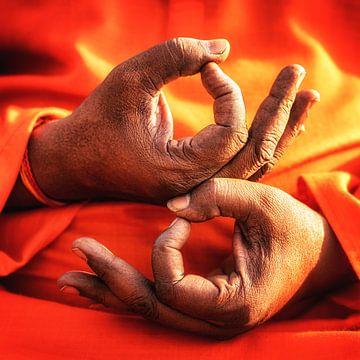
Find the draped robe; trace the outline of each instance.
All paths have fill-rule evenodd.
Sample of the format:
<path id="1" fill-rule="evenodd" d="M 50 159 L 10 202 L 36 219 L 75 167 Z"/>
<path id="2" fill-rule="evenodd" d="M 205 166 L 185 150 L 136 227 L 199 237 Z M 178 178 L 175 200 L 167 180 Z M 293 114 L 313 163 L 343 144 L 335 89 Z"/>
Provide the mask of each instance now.
<path id="1" fill-rule="evenodd" d="M 307 69 L 307 76 L 302 87 L 319 89 L 322 101 L 312 110 L 306 129 L 264 182 L 281 188 L 319 211 L 327 218 L 356 273 L 360 276 L 360 70 L 358 64 L 358 50 L 360 11 L 356 1 L 333 2 L 293 1 L 163 1 L 38 1 L 26 2 L 18 0 L 2 4 L 0 19 L 0 205 L 2 210 L 14 185 L 33 125 L 39 116 L 47 115 L 62 118 L 78 105 L 93 88 L 98 85 L 114 65 L 157 43 L 173 37 L 184 36 L 206 39 L 227 38 L 231 44 L 231 56 L 221 67 L 243 88 L 249 125 L 260 102 L 266 95 L 277 72 L 286 64 L 300 63 Z M 0 357 L 5 359 L 116 358 L 183 359 L 278 358 L 355 358 L 360 356 L 360 285 L 356 283 L 324 295 L 313 305 L 294 319 L 270 322 L 229 341 L 218 342 L 167 329 L 125 312 L 117 314 L 89 309 L 86 302 L 75 296 L 60 294 L 55 281 L 66 270 L 87 270 L 86 266 L 70 251 L 72 241 L 81 236 L 92 236 L 151 278 L 151 248 L 154 240 L 174 217 L 167 209 L 152 205 L 123 202 L 75 204 L 60 208 L 45 208 L 0 214 Z M 177 80 L 164 89 L 174 116 L 176 137 L 191 135 L 212 121 L 212 108 L 210 99 L 201 86 L 198 76 Z M 232 220 L 218 219 L 206 223 L 193 225 L 191 238 L 184 250 L 186 272 L 206 274 L 231 252 Z"/>

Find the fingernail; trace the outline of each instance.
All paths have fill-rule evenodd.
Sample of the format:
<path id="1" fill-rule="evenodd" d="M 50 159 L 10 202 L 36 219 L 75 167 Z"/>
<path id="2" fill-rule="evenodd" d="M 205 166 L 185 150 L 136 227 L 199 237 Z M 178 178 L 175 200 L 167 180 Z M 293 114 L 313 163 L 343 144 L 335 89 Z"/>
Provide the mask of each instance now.
<path id="1" fill-rule="evenodd" d="M 206 41 L 206 44 L 208 49 L 211 54 L 220 55 L 224 53 L 228 46 L 228 41 L 223 39 L 215 39 L 217 40 L 212 40 Z"/>
<path id="2" fill-rule="evenodd" d="M 79 257 L 85 261 L 87 261 L 87 258 L 83 251 L 78 248 L 72 248 L 73 253 L 74 253 Z"/>
<path id="3" fill-rule="evenodd" d="M 306 74 L 306 72 L 304 68 L 300 65 L 296 64 L 292 65 L 298 70 L 298 76 L 297 80 L 296 87 L 299 88 Z"/>
<path id="4" fill-rule="evenodd" d="M 189 206 L 190 202 L 190 196 L 189 194 L 185 194 L 187 195 L 180 196 L 170 200 L 167 202 L 167 206 L 171 211 L 175 212 L 180 211 L 185 209 Z"/>
<path id="5" fill-rule="evenodd" d="M 90 309 L 97 310 L 106 310 L 106 308 L 103 304 L 99 303 L 93 303 L 95 304 L 91 304 L 87 307 Z"/>
<path id="6" fill-rule="evenodd" d="M 310 110 L 313 106 L 316 103 L 320 101 L 320 97 L 316 98 L 314 98 L 308 105 L 305 113 L 304 114 L 301 118 L 296 127 L 299 133 L 304 132 L 306 131 L 305 124 L 306 119 L 309 117 Z"/>
<path id="7" fill-rule="evenodd" d="M 178 220 L 180 218 L 176 217 L 171 223 L 169 226 L 169 228 L 173 226 Z"/>
<path id="8" fill-rule="evenodd" d="M 303 123 L 301 124 L 300 125 L 298 129 L 299 132 L 305 132 L 306 131 L 305 124 Z"/>
<path id="9" fill-rule="evenodd" d="M 315 103 L 321 102 L 320 101 L 320 94 L 319 97 L 315 98 L 311 101 L 309 105 L 309 109 L 311 109 Z"/>
<path id="10" fill-rule="evenodd" d="M 66 286 L 64 286 L 59 290 L 63 293 L 74 295 L 80 295 L 80 293 L 78 289 L 74 287 L 65 285 Z"/>

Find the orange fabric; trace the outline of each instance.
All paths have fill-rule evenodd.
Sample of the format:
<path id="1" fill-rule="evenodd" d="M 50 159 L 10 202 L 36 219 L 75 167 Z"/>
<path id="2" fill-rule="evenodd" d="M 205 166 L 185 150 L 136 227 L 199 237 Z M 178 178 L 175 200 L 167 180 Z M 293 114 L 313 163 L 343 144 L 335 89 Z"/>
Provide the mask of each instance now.
<path id="1" fill-rule="evenodd" d="M 359 224 L 360 216 L 360 181 L 359 177 L 343 172 L 331 172 L 333 173 L 309 174 L 304 176 L 303 178 L 316 202 L 324 215 L 330 223 L 337 237 L 348 257 L 356 274 L 360 279 L 360 228 Z"/>
<path id="2" fill-rule="evenodd" d="M 22 109 L 15 106 L 11 104 L 4 104 L 0 109 L 0 170 L 2 175 L 0 178 L 0 211 L 2 210 L 13 187 L 19 172 L 29 137 L 33 128 L 38 120 L 43 117 L 60 118 L 65 117 L 69 112 L 65 110 L 54 108 L 34 109 Z"/>
<path id="3" fill-rule="evenodd" d="M 266 94 L 279 68 L 288 63 L 297 62 L 307 68 L 308 76 L 303 86 L 317 88 L 323 97 L 306 123 L 307 132 L 300 137 L 265 182 L 279 187 L 319 208 L 331 223 L 355 270 L 359 273 L 359 217 L 360 135 L 359 118 L 360 76 L 358 64 L 358 35 L 359 9 L 356 1 L 332 2 L 295 0 L 274 2 L 226 0 L 160 1 L 131 0 L 24 2 L 19 0 L 2 4 L 0 19 L 0 188 L 0 209 L 4 205 L 18 174 L 28 138 L 36 120 L 45 113 L 63 117 L 83 99 L 104 77 L 113 66 L 147 47 L 171 37 L 228 38 L 232 46 L 231 56 L 223 67 L 241 85 L 247 106 L 248 119 L 252 118 L 257 107 Z M 166 209 L 148 205 L 124 203 L 74 205 L 56 209 L 44 209 L 0 215 L 0 275 L 4 286 L 0 291 L 0 348 L 2 357 L 11 359 L 102 358 L 120 356 L 129 359 L 197 358 L 222 359 L 238 357 L 258 358 L 353 358 L 360 357 L 360 320 L 359 283 L 327 296 L 295 320 L 272 322 L 230 341 L 214 342 L 162 328 L 127 314 L 112 314 L 87 309 L 86 304 L 75 297 L 59 295 L 55 280 L 68 269 L 85 269 L 84 264 L 69 252 L 71 243 L 77 236 L 94 236 L 149 277 L 151 243 L 173 217 Z M 196 131 L 212 120 L 212 107 L 197 77 L 179 80 L 165 89 L 174 116 L 176 136 L 183 136 Z M 194 226 L 191 239 L 185 249 L 186 271 L 204 274 L 229 253 L 232 225 L 228 219 L 218 219 L 208 223 Z M 303 174 L 303 185 L 298 192 L 296 183 Z"/>

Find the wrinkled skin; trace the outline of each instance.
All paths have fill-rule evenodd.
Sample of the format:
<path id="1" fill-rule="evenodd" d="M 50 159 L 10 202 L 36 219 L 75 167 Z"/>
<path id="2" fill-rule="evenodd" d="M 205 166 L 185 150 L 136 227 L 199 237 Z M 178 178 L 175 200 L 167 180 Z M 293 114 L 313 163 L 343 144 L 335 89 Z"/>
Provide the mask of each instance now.
<path id="1" fill-rule="evenodd" d="M 262 323 L 276 314 L 285 307 L 281 317 L 288 317 L 307 300 L 339 284 L 343 285 L 354 278 L 352 270 L 328 223 L 322 216 L 282 191 L 272 187 L 243 180 L 215 179 L 205 183 L 190 194 L 170 201 L 168 205 L 179 216 L 154 242 L 152 257 L 154 284 L 124 261 L 114 255 L 93 239 L 81 238 L 72 243 L 74 252 L 85 260 L 96 275 L 82 272 L 68 272 L 57 281 L 60 288 L 75 287 L 81 295 L 118 310 L 124 303 L 129 309 L 149 319 L 174 328 L 220 338 L 231 337 Z M 235 219 L 232 254 L 223 264 L 206 277 L 184 273 L 181 250 L 190 234 L 191 221 L 204 221 L 219 216 L 231 217 Z"/>
<path id="2" fill-rule="evenodd" d="M 200 41 L 195 39 L 177 38 L 158 45 L 117 66 L 109 75 L 84 101 L 70 116 L 60 121 L 47 124 L 36 129 L 29 144 L 29 156 L 35 177 L 41 189 L 51 198 L 66 201 L 106 198 L 162 203 L 175 196 L 187 192 L 204 181 L 212 177 L 230 177 L 257 180 L 272 167 L 299 132 L 312 104 L 320 98 L 316 91 L 297 91 L 306 72 L 300 65 L 289 66 L 283 69 L 275 81 L 268 96 L 261 105 L 249 130 L 246 125 L 244 105 L 240 89 L 216 64 L 225 60 L 229 52 L 229 43 L 225 40 Z M 201 72 L 202 83 L 214 100 L 214 124 L 207 127 L 192 137 L 178 140 L 173 139 L 173 126 L 171 113 L 161 89 L 165 84 L 181 76 L 192 75 Z M 17 203 L 15 194 L 8 203 Z M 17 199 L 25 198 L 22 193 Z"/>

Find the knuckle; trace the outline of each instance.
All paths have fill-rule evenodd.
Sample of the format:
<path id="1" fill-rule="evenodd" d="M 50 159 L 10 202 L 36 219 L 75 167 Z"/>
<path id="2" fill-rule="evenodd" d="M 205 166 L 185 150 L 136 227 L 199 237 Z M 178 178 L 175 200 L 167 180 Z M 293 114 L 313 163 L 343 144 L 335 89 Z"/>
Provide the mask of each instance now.
<path id="1" fill-rule="evenodd" d="M 288 117 L 289 117 L 290 113 L 293 103 L 293 98 L 286 96 L 280 101 L 279 106 L 279 112 L 283 114 Z"/>
<path id="2" fill-rule="evenodd" d="M 173 50 L 176 53 L 182 53 L 184 52 L 185 40 L 186 42 L 185 38 L 180 37 L 176 37 L 169 40 L 168 41 L 169 48 Z"/>
<path id="3" fill-rule="evenodd" d="M 259 141 L 256 141 L 254 145 L 254 150 L 255 164 L 260 167 L 271 160 L 275 151 L 277 144 L 277 137 L 268 135 L 268 136 Z"/>
<path id="4" fill-rule="evenodd" d="M 233 157 L 244 147 L 248 140 L 249 136 L 248 129 L 244 126 L 240 127 L 230 126 L 222 129 L 223 133 L 223 138 L 221 142 L 221 147 L 222 151 L 215 154 L 216 158 L 219 162 L 223 163 L 227 163 Z"/>
<path id="5" fill-rule="evenodd" d="M 259 182 L 264 176 L 270 172 L 274 166 L 274 158 L 272 158 L 269 162 L 264 164 L 255 174 L 251 176 L 251 181 L 255 182 Z"/>
<path id="6" fill-rule="evenodd" d="M 241 292 L 241 288 L 240 284 L 235 284 L 231 285 L 227 284 L 223 286 L 222 286 L 219 293 L 217 300 L 215 304 L 215 308 L 220 311 L 223 310 L 227 313 L 231 312 L 231 309 L 234 305 L 234 299 L 240 298 L 239 297 L 239 293 Z M 238 304 L 236 302 L 236 308 L 238 308 Z M 239 309 L 236 310 L 239 311 Z"/>
<path id="7" fill-rule="evenodd" d="M 269 95 L 269 100 L 267 108 L 266 106 L 267 113 L 273 116 L 275 116 L 279 114 L 284 116 L 289 117 L 290 113 L 293 104 L 294 98 L 286 94 L 278 95 L 273 93 Z"/>
<path id="8" fill-rule="evenodd" d="M 204 192 L 207 194 L 216 194 L 216 193 L 218 190 L 220 182 L 220 180 L 215 178 L 213 178 L 209 180 L 204 184 Z"/>
<path id="9" fill-rule="evenodd" d="M 218 191 L 221 187 L 221 179 L 216 178 L 212 178 L 207 181 L 201 185 L 201 187 L 193 192 L 191 198 L 192 207 L 196 214 L 196 221 L 204 221 L 216 217 L 220 215 L 220 210 L 217 204 Z"/>
<path id="10" fill-rule="evenodd" d="M 183 75 L 182 70 L 185 66 L 185 58 L 186 60 L 185 53 L 185 39 L 180 37 L 179 37 L 168 40 L 165 44 L 165 47 L 169 56 L 173 63 L 174 68 L 178 69 L 178 75 Z"/>
<path id="11" fill-rule="evenodd" d="M 225 78 L 226 79 L 225 81 L 221 81 L 216 89 L 216 92 L 220 94 L 223 97 L 227 95 L 231 95 L 235 98 L 242 94 L 239 86 L 236 82 L 231 79 L 227 77 Z"/>
<path id="12" fill-rule="evenodd" d="M 275 165 L 275 163 L 276 161 L 274 157 L 260 169 L 261 173 L 261 176 L 263 176 L 267 174 L 272 171 L 272 170 Z"/>
<path id="13" fill-rule="evenodd" d="M 233 140 L 235 143 L 237 148 L 242 148 L 246 143 L 248 139 L 248 132 L 246 127 L 245 127 L 241 129 L 233 129 L 232 132 L 232 136 Z"/>
<path id="14" fill-rule="evenodd" d="M 141 295 L 135 293 L 128 296 L 124 299 L 124 302 L 129 305 L 130 308 L 136 313 L 141 315 L 145 318 L 153 321 L 159 319 L 159 312 L 157 304 L 154 298 L 149 296 Z"/>
<path id="15" fill-rule="evenodd" d="M 213 178 L 209 180 L 204 184 L 203 193 L 204 197 L 206 197 L 216 203 L 216 197 L 218 193 L 220 188 L 221 188 L 222 180 L 221 180 L 217 178 Z"/>
<path id="16" fill-rule="evenodd" d="M 203 183 L 202 185 L 199 189 L 195 190 L 193 198 L 194 198 L 199 201 L 206 197 L 212 199 L 216 192 L 218 187 L 219 179 L 213 178 L 212 178 Z"/>
<path id="17" fill-rule="evenodd" d="M 156 295 L 160 301 L 166 304 L 170 304 L 174 302 L 176 294 L 174 287 L 175 287 L 175 284 L 161 281 L 156 281 L 155 286 Z"/>
<path id="18" fill-rule="evenodd" d="M 287 134 L 288 141 L 289 141 L 291 145 L 291 142 L 295 139 L 296 139 L 298 135 L 302 132 L 301 127 L 299 124 L 295 123 L 296 124 L 292 124 L 289 128 L 289 132 Z"/>
<path id="19" fill-rule="evenodd" d="M 127 89 L 132 89 L 134 85 L 140 82 L 141 74 L 142 73 L 138 70 L 141 69 L 140 63 L 140 59 L 138 57 L 134 57 L 118 65 L 110 72 L 109 76 L 105 80 L 111 91 L 112 90 L 116 90 L 116 88 L 121 89 L 121 91 L 125 91 Z M 119 90 L 115 92 L 119 94 Z"/>

